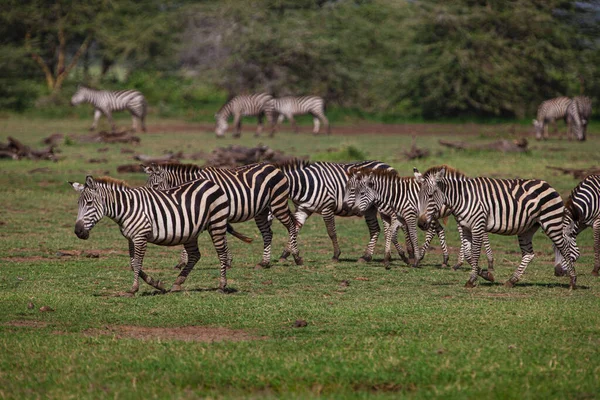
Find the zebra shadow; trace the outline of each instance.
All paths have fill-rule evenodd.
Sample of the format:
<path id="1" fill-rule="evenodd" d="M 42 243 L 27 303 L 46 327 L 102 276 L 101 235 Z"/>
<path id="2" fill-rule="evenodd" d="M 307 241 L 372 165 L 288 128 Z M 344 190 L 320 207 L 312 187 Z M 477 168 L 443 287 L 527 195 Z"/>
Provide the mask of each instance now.
<path id="1" fill-rule="evenodd" d="M 174 292 L 168 291 L 163 292 L 158 290 L 151 291 L 147 291 L 140 293 L 139 292 L 139 296 L 145 297 L 145 296 L 168 295 L 175 295 L 179 293 L 194 292 L 219 292 L 221 288 L 216 287 L 212 288 L 198 288 L 184 289 L 178 292 Z M 222 293 L 225 294 L 233 294 L 238 292 L 238 289 L 226 287 Z"/>
<path id="2" fill-rule="evenodd" d="M 516 283 L 513 289 L 517 289 L 520 287 L 534 287 L 555 288 L 570 289 L 570 285 L 567 283 L 557 283 L 559 282 L 551 283 L 547 283 L 533 282 L 531 283 L 527 282 L 522 283 Z M 482 282 L 478 282 L 478 286 L 487 287 L 499 286 L 503 286 L 505 282 L 491 282 L 486 281 Z M 577 290 L 581 289 L 584 290 L 589 290 L 590 287 L 583 285 L 577 285 Z"/>

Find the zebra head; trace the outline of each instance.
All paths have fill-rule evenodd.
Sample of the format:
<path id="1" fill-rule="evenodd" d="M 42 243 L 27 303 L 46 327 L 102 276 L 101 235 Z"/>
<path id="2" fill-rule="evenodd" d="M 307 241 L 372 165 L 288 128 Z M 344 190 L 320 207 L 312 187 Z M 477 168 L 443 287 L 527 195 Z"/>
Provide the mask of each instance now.
<path id="1" fill-rule="evenodd" d="M 154 163 L 149 166 L 142 165 L 143 169 L 149 175 L 145 186 L 152 188 L 156 190 L 165 190 L 171 187 L 166 170 Z"/>
<path id="2" fill-rule="evenodd" d="M 227 118 L 223 115 L 219 113 L 217 113 L 216 115 L 215 113 L 216 125 L 215 132 L 217 137 L 223 137 L 228 128 Z"/>
<path id="3" fill-rule="evenodd" d="M 84 86 L 78 86 L 77 90 L 71 99 L 71 105 L 75 106 L 84 102 L 87 100 L 86 89 Z"/>
<path id="4" fill-rule="evenodd" d="M 535 133 L 537 138 L 541 138 L 543 135 L 544 125 L 543 121 L 539 121 L 535 119 L 533 120 L 532 121 L 535 129 Z"/>
<path id="5" fill-rule="evenodd" d="M 372 207 L 375 202 L 376 197 L 376 193 L 373 187 L 373 182 L 370 176 L 367 175 L 357 174 L 355 179 L 356 184 L 354 190 L 354 198 L 353 203 L 348 203 L 354 213 L 361 215 L 370 208 Z"/>
<path id="6" fill-rule="evenodd" d="M 416 180 L 420 185 L 418 196 L 419 204 L 418 226 L 423 230 L 428 230 L 434 220 L 435 220 L 439 217 L 440 213 L 446 202 L 445 196 L 439 186 L 440 181 L 445 177 L 445 168 L 443 168 L 438 171 L 424 176 L 419 172 L 417 168 L 412 169 Z"/>
<path id="7" fill-rule="evenodd" d="M 343 206 L 342 206 L 344 210 L 351 210 L 355 206 L 356 192 L 359 181 L 363 176 L 359 170 L 353 167 L 348 173 L 349 178 L 347 182 L 345 187 L 345 191 L 343 199 Z"/>
<path id="8" fill-rule="evenodd" d="M 583 119 L 579 119 L 578 121 L 573 121 L 571 128 L 574 136 L 580 141 L 585 141 L 586 139 L 586 130 L 587 120 Z"/>
<path id="9" fill-rule="evenodd" d="M 566 207 L 563 218 L 563 225 L 562 236 L 564 245 L 563 246 L 563 250 L 561 253 L 560 249 L 554 246 L 555 258 L 555 276 L 564 276 L 568 270 L 570 265 L 576 261 L 580 256 L 580 251 L 576 242 L 576 238 L 579 231 L 579 223 L 573 217 L 571 211 Z M 563 257 L 563 253 L 567 255 L 567 260 Z"/>
<path id="10" fill-rule="evenodd" d="M 95 225 L 105 214 L 105 206 L 103 197 L 99 190 L 97 183 L 92 176 L 87 176 L 84 185 L 76 182 L 69 182 L 74 189 L 75 190 L 80 193 L 78 204 L 78 214 L 74 231 L 78 238 L 85 240 L 89 238 L 89 232 Z"/>

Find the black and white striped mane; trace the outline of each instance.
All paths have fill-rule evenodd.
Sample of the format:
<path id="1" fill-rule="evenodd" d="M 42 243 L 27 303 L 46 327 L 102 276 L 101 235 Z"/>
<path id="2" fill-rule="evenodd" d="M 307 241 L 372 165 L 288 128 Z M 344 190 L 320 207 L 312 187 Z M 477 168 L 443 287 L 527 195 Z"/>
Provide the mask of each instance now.
<path id="1" fill-rule="evenodd" d="M 186 173 L 186 174 L 201 171 L 203 168 L 195 164 L 189 164 L 169 163 L 156 164 L 158 168 L 168 171 L 180 171 Z"/>
<path id="2" fill-rule="evenodd" d="M 106 176 L 101 176 L 103 177 L 94 178 L 95 183 L 114 188 L 131 188 L 127 182 L 110 177 Z"/>
<path id="3" fill-rule="evenodd" d="M 305 168 L 309 166 L 311 162 L 309 160 L 294 158 L 289 160 L 273 163 L 272 164 L 272 165 L 279 169 L 288 169 L 286 170 L 295 169 L 300 169 Z"/>
<path id="4" fill-rule="evenodd" d="M 430 176 L 439 172 L 443 169 L 445 170 L 445 177 L 460 178 L 468 178 L 465 174 L 458 170 L 454 168 L 444 164 L 444 165 L 435 166 L 430 168 L 423 173 L 423 178 Z"/>
<path id="5" fill-rule="evenodd" d="M 381 169 L 376 169 L 369 167 L 352 167 L 348 172 L 348 176 L 351 178 L 356 175 L 363 176 L 380 177 L 385 179 L 400 180 L 411 180 L 415 178 L 410 177 L 401 177 L 395 170 Z"/>

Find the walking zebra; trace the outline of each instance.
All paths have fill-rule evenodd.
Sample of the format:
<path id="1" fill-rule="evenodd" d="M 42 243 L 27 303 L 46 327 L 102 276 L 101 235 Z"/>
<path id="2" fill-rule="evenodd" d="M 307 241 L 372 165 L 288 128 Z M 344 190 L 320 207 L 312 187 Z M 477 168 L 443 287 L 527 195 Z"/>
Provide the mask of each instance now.
<path id="1" fill-rule="evenodd" d="M 325 115 L 325 106 L 323 98 L 316 96 L 287 96 L 273 99 L 273 107 L 275 112 L 279 114 L 277 121 L 278 126 L 287 118 L 290 122 L 295 132 L 298 133 L 298 128 L 294 116 L 309 114 L 313 116 L 313 134 L 318 134 L 320 130 L 320 125 L 322 122 L 328 134 L 330 134 L 330 129 L 329 122 Z"/>
<path id="2" fill-rule="evenodd" d="M 591 98 L 584 96 L 576 96 L 571 101 L 567 109 L 567 124 L 572 135 L 579 141 L 584 141 L 586 137 L 587 126 L 592 112 L 592 107 Z"/>
<path id="3" fill-rule="evenodd" d="M 532 120 L 535 128 L 536 139 L 548 139 L 548 124 L 553 122 L 555 133 L 558 133 L 558 128 L 555 120 L 564 119 L 567 124 L 567 137 L 569 134 L 569 127 L 567 119 L 567 109 L 571 101 L 569 97 L 562 96 L 542 102 L 538 108 L 537 115 L 537 119 Z"/>
<path id="4" fill-rule="evenodd" d="M 473 288 L 479 275 L 489 281 L 494 281 L 494 275 L 488 270 L 481 271 L 478 264 L 484 232 L 489 232 L 505 235 L 517 235 L 522 253 L 522 261 L 505 286 L 511 287 L 519 281 L 524 271 L 534 256 L 532 241 L 533 236 L 540 226 L 554 244 L 558 259 L 562 256 L 561 263 L 569 275 L 571 288 L 576 288 L 576 274 L 573 265 L 574 258 L 573 254 L 578 251 L 574 242 L 565 240 L 562 229 L 564 209 L 561 197 L 547 182 L 540 180 L 476 178 L 470 178 L 447 166 L 430 167 L 420 178 L 419 204 L 420 206 L 418 224 L 422 228 L 427 230 L 443 205 L 450 208 L 457 221 L 463 227 L 463 240 L 468 243 L 466 257 L 472 267 L 471 275 L 464 287 Z"/>
<path id="5" fill-rule="evenodd" d="M 257 116 L 258 120 L 257 130 L 255 136 L 259 136 L 262 132 L 263 126 L 263 118 L 266 116 L 268 122 L 271 126 L 271 132 L 270 136 L 274 136 L 273 111 L 272 96 L 265 93 L 248 95 L 239 95 L 234 97 L 225 104 L 221 108 L 215 115 L 216 123 L 216 127 L 215 132 L 218 137 L 223 137 L 228 127 L 227 119 L 233 115 L 234 119 L 233 123 L 235 127 L 234 137 L 240 137 L 241 133 L 241 116 Z"/>
<path id="6" fill-rule="evenodd" d="M 334 216 L 354 216 L 361 215 L 348 208 L 344 202 L 345 188 L 348 178 L 348 173 L 352 167 L 369 166 L 374 169 L 392 169 L 389 165 L 375 161 L 366 161 L 342 164 L 327 162 L 310 162 L 302 159 L 273 164 L 282 171 L 287 178 L 290 186 L 290 198 L 296 206 L 295 218 L 299 227 L 303 226 L 309 216 L 316 212 L 322 215 L 333 246 L 333 253 L 332 260 L 338 261 L 341 253 L 338 243 Z M 377 211 L 372 208 L 363 213 L 370 233 L 370 240 L 364 253 L 359 261 L 370 261 L 381 229 L 377 220 Z M 280 258 L 284 259 L 289 256 L 289 249 L 285 249 Z"/>
<path id="7" fill-rule="evenodd" d="M 147 187 L 131 188 L 124 183 L 107 177 L 95 179 L 87 175 L 85 184 L 71 183 L 72 187 L 80 193 L 78 214 L 74 233 L 81 239 L 88 240 L 90 230 L 106 215 L 119 225 L 121 232 L 129 241 L 130 264 L 134 274 L 134 279 L 130 294 L 135 294 L 139 288 L 139 277 L 154 288 L 164 291 L 162 282 L 152 279 L 141 269 L 148 242 L 163 246 L 171 246 L 183 244 L 188 254 L 188 261 L 173 284 L 171 291 L 180 291 L 182 285 L 200 257 L 197 241 L 200 232 L 208 230 L 220 260 L 220 289 L 224 290 L 227 284 L 226 271 L 228 264 L 228 251 L 226 238 L 229 201 L 219 186 L 208 180 L 196 180 L 169 190 L 159 191 Z"/>
<path id="8" fill-rule="evenodd" d="M 448 267 L 449 253 L 445 238 L 445 232 L 438 219 L 445 218 L 451 214 L 447 207 L 442 207 L 440 213 L 427 230 L 424 245 L 418 252 L 414 252 L 414 247 L 417 247 L 417 233 L 416 228 L 417 214 L 419 209 L 418 196 L 420 185 L 414 177 L 400 177 L 395 171 L 379 170 L 374 170 L 367 168 L 355 168 L 350 170 L 348 182 L 346 186 L 346 197 L 343 201 L 361 211 L 375 206 L 384 219 L 395 214 L 401 223 L 409 244 L 413 247 L 413 254 L 421 254 L 416 260 L 415 268 L 423 258 L 434 236 L 438 235 L 443 254 L 442 268 Z M 489 269 L 493 271 L 493 258 L 487 234 L 484 238 Z M 386 231 L 386 249 L 384 263 L 389 266 L 391 236 Z M 462 265 L 464 258 L 464 253 L 461 245 L 458 263 L 452 268 L 457 269 Z M 462 230 L 459 225 L 459 233 L 462 239 Z"/>
<path id="9" fill-rule="evenodd" d="M 71 104 L 74 106 L 85 102 L 90 103 L 95 107 L 94 120 L 90 130 L 95 130 L 97 126 L 99 118 L 103 113 L 107 118 L 113 131 L 117 129 L 112 117 L 112 112 L 117 111 L 128 110 L 132 116 L 132 129 L 138 130 L 138 122 L 140 122 L 142 131 L 146 132 L 145 119 L 147 112 L 147 104 L 143 94 L 136 90 L 109 91 L 92 89 L 84 86 L 78 86 L 77 90 L 71 99 Z"/>
<path id="10" fill-rule="evenodd" d="M 588 227 L 593 227 L 594 249 L 594 267 L 591 275 L 598 276 L 600 271 L 600 175 L 590 175 L 581 181 L 572 191 L 565 205 L 565 235 L 573 239 Z"/>
<path id="11" fill-rule="evenodd" d="M 298 230 L 295 219 L 288 205 L 289 188 L 288 181 L 283 173 L 272 165 L 265 163 L 247 165 L 233 169 L 225 169 L 209 167 L 203 168 L 190 164 L 154 164 L 144 169 L 149 175 L 146 186 L 158 189 L 170 188 L 195 179 L 208 179 L 217 184 L 225 193 L 229 201 L 229 212 L 228 219 L 229 223 L 243 222 L 254 219 L 256 224 L 262 235 L 264 244 L 263 257 L 257 266 L 265 268 L 270 267 L 271 253 L 271 246 L 273 233 L 271 229 L 272 217 L 277 218 L 287 229 L 289 233 L 288 249 L 290 248 L 297 265 L 301 265 L 302 261 L 297 248 L 297 236 Z M 181 263 L 185 262 L 185 252 Z"/>

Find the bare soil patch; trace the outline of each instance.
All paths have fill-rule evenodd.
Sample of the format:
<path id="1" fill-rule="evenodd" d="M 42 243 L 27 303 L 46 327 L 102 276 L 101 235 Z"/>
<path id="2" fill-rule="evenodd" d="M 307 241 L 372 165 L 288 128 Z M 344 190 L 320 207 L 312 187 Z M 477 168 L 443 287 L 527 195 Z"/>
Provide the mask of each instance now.
<path id="1" fill-rule="evenodd" d="M 123 326 L 106 326 L 101 329 L 87 329 L 82 333 L 87 336 L 113 336 L 117 338 L 129 338 L 145 340 L 177 340 L 189 342 L 207 342 L 259 340 L 266 339 L 266 337 L 256 336 L 242 330 L 236 330 L 220 327 L 192 326 L 168 328 L 158 327 L 147 327 L 122 325 Z"/>
<path id="2" fill-rule="evenodd" d="M 30 320 L 14 320 L 16 321 L 11 321 L 4 324 L 6 326 L 16 327 L 37 328 L 43 328 L 47 327 L 48 323 L 47 322 Z"/>

